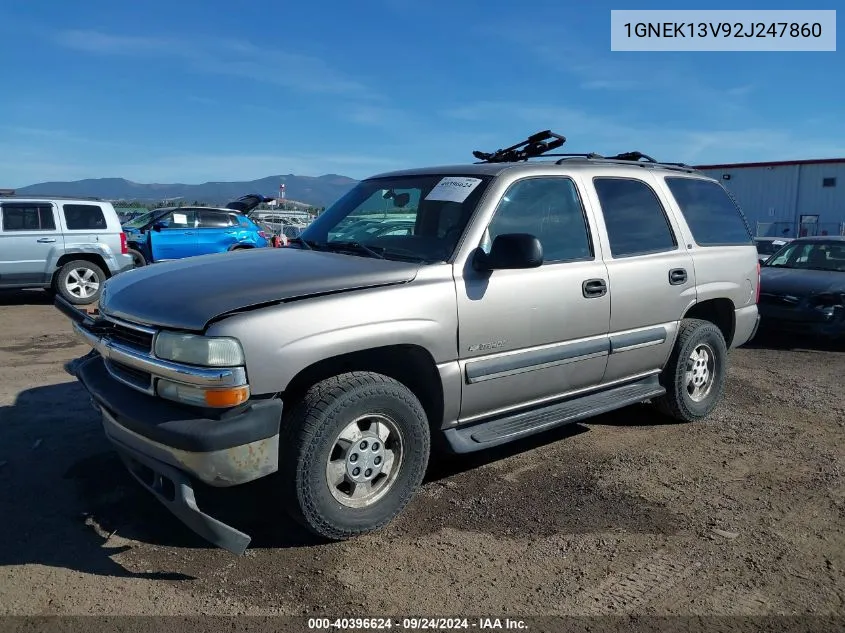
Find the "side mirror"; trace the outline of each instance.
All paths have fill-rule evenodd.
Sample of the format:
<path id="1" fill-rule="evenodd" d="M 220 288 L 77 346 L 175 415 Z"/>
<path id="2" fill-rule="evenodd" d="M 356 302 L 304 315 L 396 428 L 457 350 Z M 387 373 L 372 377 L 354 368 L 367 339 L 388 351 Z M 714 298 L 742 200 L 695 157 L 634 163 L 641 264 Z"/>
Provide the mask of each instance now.
<path id="1" fill-rule="evenodd" d="M 160 221 L 156 221 L 151 228 L 157 232 L 160 232 L 163 228 L 167 228 L 165 223 Z"/>
<path id="2" fill-rule="evenodd" d="M 766 258 L 758 258 L 758 262 L 761 266 L 765 264 L 767 260 Z"/>
<path id="3" fill-rule="evenodd" d="M 519 269 L 535 268 L 543 265 L 543 251 L 541 243 L 537 237 L 529 234 L 514 233 L 500 235 L 495 238 L 488 254 L 479 248 L 474 255 L 473 266 L 476 270 Z"/>

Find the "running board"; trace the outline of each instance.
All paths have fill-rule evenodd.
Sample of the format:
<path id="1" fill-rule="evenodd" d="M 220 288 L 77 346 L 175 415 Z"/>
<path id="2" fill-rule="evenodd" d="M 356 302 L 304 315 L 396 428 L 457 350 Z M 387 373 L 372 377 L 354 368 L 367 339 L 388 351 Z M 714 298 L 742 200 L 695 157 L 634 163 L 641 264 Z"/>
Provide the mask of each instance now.
<path id="1" fill-rule="evenodd" d="M 667 391 L 659 383 L 657 374 L 635 382 L 592 393 L 549 405 L 462 427 L 445 429 L 444 434 L 453 451 L 457 453 L 468 453 L 503 444 L 541 432 L 664 395 Z"/>

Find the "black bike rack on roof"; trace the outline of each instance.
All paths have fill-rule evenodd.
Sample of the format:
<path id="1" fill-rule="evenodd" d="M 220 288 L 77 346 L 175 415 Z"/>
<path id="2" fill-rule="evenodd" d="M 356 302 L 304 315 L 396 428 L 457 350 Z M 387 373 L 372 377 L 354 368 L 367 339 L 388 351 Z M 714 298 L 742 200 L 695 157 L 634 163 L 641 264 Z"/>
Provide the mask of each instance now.
<path id="1" fill-rule="evenodd" d="M 558 148 L 566 142 L 566 138 L 549 130 L 545 130 L 528 137 L 526 140 L 506 148 L 491 152 L 473 151 L 473 156 L 479 159 L 478 164 L 491 163 L 522 162 L 534 158 L 559 158 L 555 164 L 562 164 L 568 161 L 584 160 L 617 164 L 636 164 L 642 167 L 651 166 L 682 170 L 689 172 L 696 171 L 690 166 L 683 163 L 668 163 L 660 162 L 648 155 L 638 151 L 625 152 L 612 156 L 604 156 L 594 152 L 586 153 L 551 153 L 551 150 Z"/>

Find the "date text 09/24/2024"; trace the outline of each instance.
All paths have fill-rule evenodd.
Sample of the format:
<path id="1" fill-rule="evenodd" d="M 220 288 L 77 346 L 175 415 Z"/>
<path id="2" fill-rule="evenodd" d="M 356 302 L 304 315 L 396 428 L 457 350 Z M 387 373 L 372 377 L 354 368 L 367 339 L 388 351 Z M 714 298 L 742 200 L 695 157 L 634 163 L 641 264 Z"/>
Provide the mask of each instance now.
<path id="1" fill-rule="evenodd" d="M 435 617 L 377 618 L 308 618 L 308 630 L 388 630 L 392 629 L 409 630 L 524 630 L 528 627 L 524 620 L 507 618 L 451 618 Z"/>

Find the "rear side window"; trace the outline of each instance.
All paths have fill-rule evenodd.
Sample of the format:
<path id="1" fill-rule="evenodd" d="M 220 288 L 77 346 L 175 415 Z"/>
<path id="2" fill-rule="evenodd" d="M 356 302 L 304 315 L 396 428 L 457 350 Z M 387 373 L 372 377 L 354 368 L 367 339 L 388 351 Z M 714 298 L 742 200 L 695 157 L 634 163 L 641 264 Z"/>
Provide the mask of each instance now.
<path id="1" fill-rule="evenodd" d="M 2 228 L 4 232 L 23 231 L 44 231 L 56 229 L 52 205 L 32 203 L 2 204 Z"/>
<path id="2" fill-rule="evenodd" d="M 666 181 L 686 220 L 697 244 L 703 246 L 732 245 L 743 245 L 752 244 L 752 236 L 744 217 L 740 210 L 725 190 L 717 183 L 700 179 L 677 177 L 667 177 Z"/>
<path id="3" fill-rule="evenodd" d="M 199 228 L 223 228 L 231 226 L 230 217 L 228 214 L 219 212 L 201 210 L 199 213 Z"/>
<path id="4" fill-rule="evenodd" d="M 69 230 L 95 230 L 107 228 L 106 220 L 101 207 L 97 205 L 73 204 L 64 204 L 63 211 L 66 225 Z"/>
<path id="5" fill-rule="evenodd" d="M 675 250 L 677 244 L 662 205 L 651 187 L 641 180 L 622 178 L 598 177 L 593 180 L 602 210 L 608 235 L 612 256 L 616 258 Z"/>

